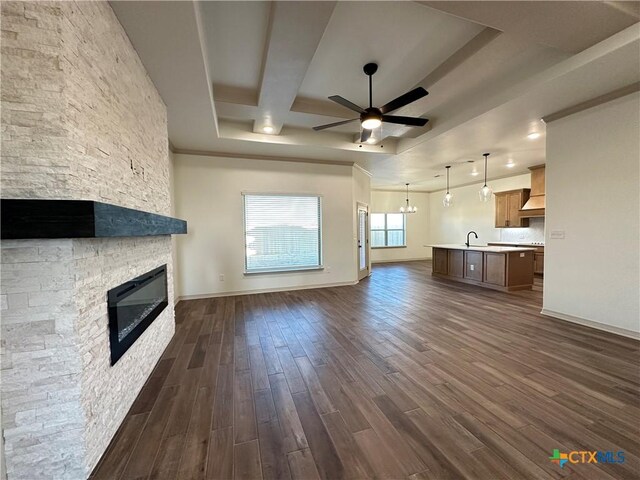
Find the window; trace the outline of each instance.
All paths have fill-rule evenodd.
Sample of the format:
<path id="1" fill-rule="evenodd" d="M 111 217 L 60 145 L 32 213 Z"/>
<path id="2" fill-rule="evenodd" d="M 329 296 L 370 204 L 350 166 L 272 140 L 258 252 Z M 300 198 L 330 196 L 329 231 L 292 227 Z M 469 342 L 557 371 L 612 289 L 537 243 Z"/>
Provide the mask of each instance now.
<path id="1" fill-rule="evenodd" d="M 246 273 L 270 272 L 315 269 L 322 268 L 321 244 L 321 197 L 315 196 L 265 194 L 244 194 L 245 268 Z"/>
<path id="2" fill-rule="evenodd" d="M 406 246 L 406 230 L 405 215 L 401 213 L 371 213 L 371 248 L 402 247 Z"/>

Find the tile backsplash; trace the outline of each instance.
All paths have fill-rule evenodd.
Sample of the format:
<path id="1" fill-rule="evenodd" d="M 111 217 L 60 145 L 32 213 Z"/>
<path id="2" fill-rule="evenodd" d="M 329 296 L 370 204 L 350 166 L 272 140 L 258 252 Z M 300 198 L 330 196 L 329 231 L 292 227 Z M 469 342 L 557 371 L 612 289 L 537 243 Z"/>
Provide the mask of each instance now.
<path id="1" fill-rule="evenodd" d="M 504 228 L 500 229 L 500 241 L 507 242 L 545 242 L 544 231 L 545 220 L 543 216 L 542 218 L 531 218 L 529 228 Z"/>

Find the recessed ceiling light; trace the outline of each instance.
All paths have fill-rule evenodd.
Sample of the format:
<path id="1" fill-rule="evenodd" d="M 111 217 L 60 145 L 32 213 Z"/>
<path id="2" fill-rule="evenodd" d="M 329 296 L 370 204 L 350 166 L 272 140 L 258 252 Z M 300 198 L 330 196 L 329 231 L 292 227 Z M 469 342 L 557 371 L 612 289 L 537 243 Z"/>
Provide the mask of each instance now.
<path id="1" fill-rule="evenodd" d="M 269 134 L 273 133 L 274 132 L 274 128 L 271 126 L 267 125 L 263 127 L 263 132 Z"/>
<path id="2" fill-rule="evenodd" d="M 534 140 L 540 137 L 541 136 L 540 133 L 536 132 L 532 132 L 527 135 L 527 136 L 530 140 Z"/>
<path id="3" fill-rule="evenodd" d="M 479 174 L 479 172 L 477 171 L 472 171 L 471 174 L 473 176 L 478 176 Z"/>
<path id="4" fill-rule="evenodd" d="M 507 163 L 506 166 L 508 168 L 512 168 L 516 165 L 514 163 L 510 162 L 511 163 Z"/>

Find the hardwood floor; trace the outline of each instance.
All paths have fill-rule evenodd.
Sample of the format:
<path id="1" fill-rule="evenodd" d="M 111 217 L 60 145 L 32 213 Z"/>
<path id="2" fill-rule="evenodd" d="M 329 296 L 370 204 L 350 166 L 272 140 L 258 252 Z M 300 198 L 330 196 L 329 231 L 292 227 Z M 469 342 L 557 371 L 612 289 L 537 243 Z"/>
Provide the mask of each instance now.
<path id="1" fill-rule="evenodd" d="M 432 278 L 427 262 L 375 265 L 373 276 L 355 286 L 188 301 L 176 305 L 176 334 L 91 478 L 96 479 L 302 479 L 379 478 L 394 479 L 636 479 L 640 467 L 639 342 L 539 315 L 542 295 L 539 289 L 509 294 Z M 563 469 L 549 460 L 554 448 L 566 453 L 572 450 L 624 451 L 625 463 L 566 464 Z"/>

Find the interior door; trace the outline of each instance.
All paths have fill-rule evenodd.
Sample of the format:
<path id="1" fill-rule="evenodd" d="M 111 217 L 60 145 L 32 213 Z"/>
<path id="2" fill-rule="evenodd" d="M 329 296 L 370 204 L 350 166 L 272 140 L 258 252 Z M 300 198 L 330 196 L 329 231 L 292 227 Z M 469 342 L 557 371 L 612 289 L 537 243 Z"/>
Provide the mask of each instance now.
<path id="1" fill-rule="evenodd" d="M 357 209 L 358 227 L 358 236 L 357 240 L 358 254 L 358 281 L 369 275 L 369 235 L 368 212 L 368 207 L 364 205 L 358 205 Z"/>

